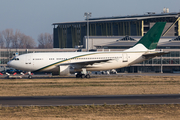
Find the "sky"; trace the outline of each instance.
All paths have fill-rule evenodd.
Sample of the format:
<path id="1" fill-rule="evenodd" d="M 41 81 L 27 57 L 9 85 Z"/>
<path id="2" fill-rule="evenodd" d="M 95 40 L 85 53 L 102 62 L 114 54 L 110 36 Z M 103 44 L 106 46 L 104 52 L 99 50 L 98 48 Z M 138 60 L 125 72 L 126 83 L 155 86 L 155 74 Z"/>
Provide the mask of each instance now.
<path id="1" fill-rule="evenodd" d="M 38 36 L 42 33 L 48 33 L 53 34 L 53 23 L 69 22 L 74 21 L 85 21 L 84 14 L 86 12 L 92 12 L 92 17 L 90 18 L 105 17 L 118 16 L 135 15 L 139 15 L 146 14 L 146 12 L 152 12 L 161 13 L 164 7 L 169 8 L 169 12 L 180 12 L 180 0 L 0 0 L 0 32 L 8 28 L 12 28 L 14 31 L 19 30 L 20 32 L 32 37 L 37 42 Z"/>

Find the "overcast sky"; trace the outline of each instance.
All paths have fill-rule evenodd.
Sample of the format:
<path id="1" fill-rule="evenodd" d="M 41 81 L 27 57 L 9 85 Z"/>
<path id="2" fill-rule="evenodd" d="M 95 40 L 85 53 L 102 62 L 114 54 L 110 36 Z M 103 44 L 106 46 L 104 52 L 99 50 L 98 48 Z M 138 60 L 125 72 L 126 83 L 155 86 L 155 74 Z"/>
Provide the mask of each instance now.
<path id="1" fill-rule="evenodd" d="M 0 0 L 0 32 L 8 28 L 12 28 L 14 31 L 19 30 L 23 33 L 32 37 L 37 41 L 38 35 L 45 32 L 53 34 L 53 28 L 52 24 L 55 23 L 73 21 L 82 21 L 86 18 L 83 17 L 84 12 L 92 12 L 92 18 L 101 17 L 119 16 L 130 15 L 141 15 L 147 12 L 152 12 L 161 13 L 164 7 L 169 8 L 170 12 L 180 12 L 180 0 Z"/>

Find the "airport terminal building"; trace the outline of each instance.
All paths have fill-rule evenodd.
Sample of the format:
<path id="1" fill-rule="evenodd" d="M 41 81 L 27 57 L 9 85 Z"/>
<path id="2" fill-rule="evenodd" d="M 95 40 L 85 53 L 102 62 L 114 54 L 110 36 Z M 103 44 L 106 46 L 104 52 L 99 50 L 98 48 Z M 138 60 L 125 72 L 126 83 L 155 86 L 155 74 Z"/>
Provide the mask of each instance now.
<path id="1" fill-rule="evenodd" d="M 95 18 L 90 18 L 89 21 L 89 36 L 142 36 L 157 22 L 167 22 L 165 29 L 166 31 L 178 18 L 180 13 L 163 13 L 161 14 L 149 13 L 144 15 L 124 16 L 111 17 Z M 80 45 L 84 45 L 84 40 L 83 42 L 84 36 L 88 35 L 87 34 L 87 21 L 79 21 L 75 22 L 54 23 L 53 22 L 54 28 L 54 48 L 73 48 L 76 46 Z M 165 35 L 166 36 L 180 36 L 180 21 L 179 19 Z M 85 45 L 84 48 L 86 47 Z"/>

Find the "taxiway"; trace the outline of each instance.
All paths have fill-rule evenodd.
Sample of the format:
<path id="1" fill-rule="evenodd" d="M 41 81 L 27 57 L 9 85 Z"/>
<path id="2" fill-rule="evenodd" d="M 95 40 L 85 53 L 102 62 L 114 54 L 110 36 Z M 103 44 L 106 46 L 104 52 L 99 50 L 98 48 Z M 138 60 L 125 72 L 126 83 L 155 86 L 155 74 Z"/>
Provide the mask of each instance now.
<path id="1" fill-rule="evenodd" d="M 123 104 L 121 105 L 127 104 L 131 104 L 131 105 L 135 104 L 139 105 L 137 104 L 180 104 L 180 94 L 160 94 L 156 95 L 109 95 L 87 96 L 36 96 L 14 97 L 0 97 L 0 105 L 3 106 L 7 106 L 11 107 L 16 106 L 59 106 L 78 105 L 93 105 L 91 104 L 97 105 L 110 104 L 108 105 Z"/>

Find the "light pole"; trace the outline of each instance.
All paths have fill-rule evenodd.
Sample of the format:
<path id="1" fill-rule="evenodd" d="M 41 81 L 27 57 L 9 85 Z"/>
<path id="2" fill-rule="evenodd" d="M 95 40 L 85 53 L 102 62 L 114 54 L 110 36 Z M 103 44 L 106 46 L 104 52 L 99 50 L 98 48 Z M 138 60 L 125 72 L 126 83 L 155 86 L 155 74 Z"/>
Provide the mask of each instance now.
<path id="1" fill-rule="evenodd" d="M 88 45 L 89 35 L 89 18 L 90 18 L 92 13 L 90 12 L 85 12 L 84 15 L 85 18 L 86 16 L 87 24 L 87 51 L 89 51 Z"/>

